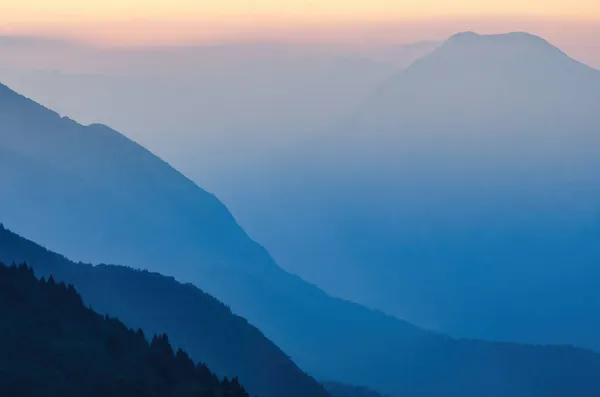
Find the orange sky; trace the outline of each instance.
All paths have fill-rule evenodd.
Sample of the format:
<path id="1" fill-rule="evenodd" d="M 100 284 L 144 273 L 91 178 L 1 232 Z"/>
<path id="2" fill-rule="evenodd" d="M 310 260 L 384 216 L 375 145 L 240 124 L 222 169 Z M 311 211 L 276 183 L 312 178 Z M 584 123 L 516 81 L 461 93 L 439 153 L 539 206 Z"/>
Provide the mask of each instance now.
<path id="1" fill-rule="evenodd" d="M 174 43 L 196 41 L 238 40 L 243 38 L 347 41 L 368 40 L 412 41 L 422 39 L 438 39 L 457 30 L 486 30 L 490 31 L 543 29 L 538 34 L 562 34 L 581 35 L 583 31 L 600 34 L 600 0 L 342 0 L 17 0 L 0 0 L 0 33 L 41 34 L 90 40 L 105 44 L 117 44 Z"/>

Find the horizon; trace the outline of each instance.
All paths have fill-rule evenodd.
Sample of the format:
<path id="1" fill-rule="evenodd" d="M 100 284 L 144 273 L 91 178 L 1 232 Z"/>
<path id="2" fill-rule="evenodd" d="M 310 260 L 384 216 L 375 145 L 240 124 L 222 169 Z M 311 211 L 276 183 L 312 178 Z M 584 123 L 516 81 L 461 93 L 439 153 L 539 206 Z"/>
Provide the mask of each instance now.
<path id="1" fill-rule="evenodd" d="M 594 0 L 510 1 L 493 0 L 485 2 L 474 0 L 461 0 L 450 2 L 439 0 L 425 0 L 418 4 L 385 0 L 363 1 L 326 0 L 319 2 L 296 0 L 281 2 L 273 0 L 256 0 L 249 2 L 234 0 L 200 4 L 187 0 L 177 0 L 167 3 L 156 0 L 92 1 L 83 3 L 72 0 L 45 1 L 41 0 L 24 0 L 17 3 L 0 0 L 0 36 L 31 36 L 65 40 L 105 47 L 174 46 L 272 41 L 297 44 L 347 46 L 371 46 L 407 43 L 418 41 L 440 41 L 456 32 L 475 31 L 483 34 L 522 31 L 538 35 L 562 45 L 585 45 L 600 46 L 600 4 Z"/>
<path id="2" fill-rule="evenodd" d="M 0 37 L 32 38 L 105 48 L 137 48 L 203 46 L 256 43 L 270 43 L 347 48 L 374 47 L 412 43 L 424 41 L 442 41 L 456 33 L 470 31 L 484 35 L 517 32 L 525 32 L 545 38 L 553 42 L 571 45 L 577 44 L 600 47 L 600 18 L 585 20 L 530 17 L 498 17 L 444 18 L 437 18 L 414 20 L 405 20 L 401 19 L 370 23 L 316 24 L 283 24 L 264 27 L 240 24 L 235 28 L 220 28 L 206 34 L 190 29 L 198 21 L 181 22 L 178 29 L 170 29 L 168 21 L 138 21 L 141 27 L 153 32 L 150 37 L 145 29 L 132 28 L 131 21 L 117 21 L 83 27 L 65 25 L 63 29 L 53 28 L 32 28 L 27 25 L 0 23 Z M 95 30 L 109 29 L 115 36 L 100 33 Z"/>
<path id="3" fill-rule="evenodd" d="M 441 42 L 456 33 L 470 31 L 482 34 L 499 34 L 513 32 L 526 32 L 543 38 L 576 59 L 596 68 L 600 68 L 600 6 L 594 7 L 592 2 L 579 1 L 569 5 L 570 12 L 559 13 L 555 5 L 546 10 L 540 6 L 537 13 L 532 5 L 527 11 L 502 7 L 494 11 L 478 12 L 476 8 L 469 12 L 459 12 L 460 8 L 447 7 L 428 12 L 399 15 L 397 11 L 384 15 L 367 13 L 350 18 L 343 8 L 339 8 L 327 18 L 316 18 L 318 13 L 287 13 L 275 19 L 277 7 L 270 14 L 260 11 L 237 14 L 233 12 L 217 15 L 199 15 L 197 11 L 183 17 L 176 12 L 158 13 L 149 8 L 143 16 L 133 8 L 92 13 L 94 7 L 63 7 L 61 12 L 49 12 L 47 7 L 35 8 L 33 0 L 17 5 L 2 4 L 4 0 L 0 1 L 0 37 L 63 42 L 71 45 L 102 50 L 128 51 L 164 48 L 244 45 L 280 45 L 357 53 L 389 47 L 425 42 Z M 136 4 L 141 6 L 143 2 L 128 2 L 132 6 Z M 28 9 L 21 4 L 32 4 Z"/>
<path id="4" fill-rule="evenodd" d="M 396 35 L 381 36 L 381 31 L 390 33 L 391 29 L 369 30 L 351 30 L 337 33 L 351 33 L 355 34 L 353 42 L 339 38 L 321 42 L 306 40 L 306 35 L 302 41 L 280 35 L 249 37 L 228 40 L 137 43 L 124 42 L 119 45 L 109 45 L 90 40 L 59 36 L 29 34 L 17 32 L 0 32 L 0 43 L 9 56 L 13 55 L 12 50 L 17 50 L 16 55 L 33 54 L 42 49 L 36 56 L 41 63 L 36 64 L 35 69 L 57 69 L 56 61 L 62 56 L 46 52 L 53 48 L 69 50 L 70 54 L 79 57 L 90 51 L 110 54 L 127 53 L 131 54 L 174 49 L 200 49 L 242 46 L 250 48 L 277 48 L 304 49 L 312 52 L 323 51 L 342 56 L 357 56 L 367 59 L 377 60 L 371 57 L 373 51 L 380 51 L 397 47 L 407 47 L 430 46 L 436 43 L 441 44 L 457 33 L 472 32 L 484 36 L 524 33 L 540 37 L 561 50 L 574 59 L 596 69 L 600 69 L 600 25 L 564 25 L 562 29 L 556 29 L 552 23 L 544 23 L 531 30 L 524 29 L 526 22 L 512 26 L 506 21 L 498 20 L 496 25 L 484 21 L 456 22 L 445 27 L 423 26 L 418 30 L 408 31 L 399 27 Z M 19 66 L 30 68 L 33 64 L 27 62 Z M 69 71 L 59 66 L 57 70 Z"/>

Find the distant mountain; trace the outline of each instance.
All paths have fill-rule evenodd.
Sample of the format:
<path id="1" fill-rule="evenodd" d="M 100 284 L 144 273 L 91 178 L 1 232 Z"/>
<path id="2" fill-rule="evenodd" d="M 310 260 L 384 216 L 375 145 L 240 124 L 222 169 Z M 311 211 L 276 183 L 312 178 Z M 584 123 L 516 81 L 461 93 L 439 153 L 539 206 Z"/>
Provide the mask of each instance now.
<path id="1" fill-rule="evenodd" d="M 0 352 L 0 394 L 8 396 L 40 397 L 52 395 L 69 397 L 82 396 L 165 397 L 206 396 L 249 397 L 236 378 L 221 380 L 203 364 L 196 365 L 182 350 L 174 352 L 166 335 L 155 336 L 149 344 L 142 332 L 130 330 L 116 319 L 100 315 L 85 307 L 76 290 L 71 286 L 56 283 L 52 277 L 41 281 L 36 279 L 32 270 L 24 265 L 9 268 L 0 263 Z"/>
<path id="2" fill-rule="evenodd" d="M 449 134 L 454 131 L 448 127 L 465 129 L 475 126 L 488 128 L 479 132 L 488 135 L 492 132 L 487 122 L 497 120 L 502 122 L 498 127 L 522 128 L 529 123 L 548 121 L 540 119 L 550 111 L 561 111 L 553 116 L 564 125 L 570 125 L 575 128 L 589 126 L 583 123 L 595 122 L 593 100 L 597 99 L 598 76 L 600 72 L 574 60 L 541 38 L 525 33 L 485 36 L 470 32 L 455 34 L 435 51 L 419 60 L 386 83 L 364 105 L 359 119 L 375 128 L 394 127 L 396 136 L 421 133 L 423 127 L 442 127 L 435 123 L 452 122 L 444 130 Z"/>
<path id="3" fill-rule="evenodd" d="M 294 209 L 277 217 L 284 220 L 280 230 L 276 222 L 260 227 L 267 210 L 248 215 L 247 227 L 286 268 L 313 282 L 329 292 L 390 313 L 427 328 L 459 336 L 533 343 L 568 343 L 600 349 L 600 323 L 594 314 L 600 310 L 600 179 L 595 171 L 600 165 L 600 72 L 572 59 L 541 38 L 523 33 L 486 36 L 463 32 L 452 37 L 431 54 L 419 60 L 382 86 L 349 119 L 343 127 L 309 144 L 285 165 L 278 164 L 278 173 L 287 177 L 264 183 L 282 186 L 265 198 L 271 208 Z M 290 181 L 302 181 L 296 189 Z"/>
<path id="4" fill-rule="evenodd" d="M 0 224 L 0 262 L 11 264 L 27 263 L 35 272 L 36 276 L 75 285 L 85 303 L 101 314 L 107 314 L 124 322 L 126 326 L 143 330 L 146 335 L 168 334 L 173 345 L 184 349 L 195 359 L 205 363 L 220 376 L 239 377 L 254 396 L 305 396 L 326 397 L 327 393 L 318 383 L 303 372 L 275 345 L 244 319 L 231 313 L 230 309 L 214 298 L 189 284 L 181 284 L 169 277 L 120 266 L 93 266 L 82 263 L 74 263 L 59 255 L 51 252 L 5 229 Z"/>
<path id="5" fill-rule="evenodd" d="M 331 51 L 310 46 L 250 43 L 218 45 L 104 49 L 32 38 L 0 38 L 0 80 L 19 92 L 56 111 L 84 123 L 103 123 L 117 129 L 159 155 L 205 187 L 221 190 L 244 179 L 239 170 L 249 167 L 263 167 L 264 162 L 272 157 L 276 159 L 280 149 L 293 145 L 311 133 L 336 123 L 376 87 L 396 73 L 398 67 L 347 51 Z"/>
<path id="6" fill-rule="evenodd" d="M 198 187 L 154 155 L 111 129 L 100 125 L 84 127 L 0 86 L 0 184 L 3 188 L 0 204 L 0 219 L 16 231 L 77 259 L 102 263 L 119 263 L 160 272 L 194 284 L 231 306 L 234 312 L 245 317 L 292 357 L 296 363 L 314 377 L 364 385 L 393 396 L 450 396 L 473 397 L 485 396 L 542 397 L 565 396 L 596 397 L 600 392 L 599 357 L 591 352 L 565 347 L 543 347 L 456 340 L 424 331 L 410 324 L 346 301 L 332 298 L 313 286 L 279 268 L 266 251 L 246 235 L 228 211 L 215 197 Z M 180 307 L 169 304 L 164 310 L 179 314 Z M 97 292 L 107 294 L 107 303 L 114 296 L 112 288 Z"/>

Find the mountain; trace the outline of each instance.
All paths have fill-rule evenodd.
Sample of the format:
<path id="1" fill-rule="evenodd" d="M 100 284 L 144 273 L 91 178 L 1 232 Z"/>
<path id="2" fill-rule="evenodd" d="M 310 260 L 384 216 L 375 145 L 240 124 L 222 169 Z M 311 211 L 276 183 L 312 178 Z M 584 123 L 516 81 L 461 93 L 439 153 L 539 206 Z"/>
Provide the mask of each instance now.
<path id="1" fill-rule="evenodd" d="M 196 365 L 182 350 L 174 352 L 166 335 L 155 336 L 149 344 L 142 332 L 130 330 L 119 321 L 109 317 L 100 315 L 85 307 L 76 290 L 71 286 L 56 283 L 53 278 L 37 280 L 32 270 L 24 265 L 9 268 L 0 263 L 0 317 L 2 325 L 0 329 L 0 391 L 5 395 L 30 397 L 54 395 L 69 396 L 179 396 L 208 396 L 249 397 L 236 378 L 221 380 L 203 364 Z"/>
<path id="2" fill-rule="evenodd" d="M 1 227 L 0 232 L 0 261 L 8 263 L 29 262 L 37 275 L 63 283 L 74 283 L 81 292 L 83 302 L 101 313 L 111 313 L 129 326 L 142 329 L 145 334 L 168 332 L 175 346 L 183 347 L 195 358 L 200 358 L 220 374 L 230 374 L 239 371 L 240 377 L 249 388 L 270 395 L 298 395 L 327 396 L 325 392 L 314 380 L 300 372 L 296 366 L 252 326 L 243 319 L 234 315 L 221 303 L 191 285 L 183 285 L 168 277 L 120 266 L 95 266 L 71 262 Z M 539 396 L 596 395 L 600 389 L 600 355 L 568 347 L 539 347 L 472 341 L 457 341 L 415 329 L 412 335 L 403 330 L 398 321 L 390 318 L 370 326 L 376 319 L 375 315 L 363 309 L 362 318 L 341 313 L 338 334 L 325 341 L 335 349 L 349 349 L 345 344 L 335 345 L 335 337 L 353 338 L 345 329 L 353 327 L 368 338 L 362 352 L 350 351 L 352 359 L 377 359 L 375 363 L 345 365 L 344 361 L 332 355 L 317 337 L 310 335 L 306 341 L 316 343 L 325 352 L 317 358 L 325 360 L 324 371 L 348 379 L 344 372 L 334 372 L 339 366 L 345 371 L 356 368 L 356 379 L 368 379 L 376 373 L 382 373 L 384 377 L 372 382 L 399 395 L 432 396 L 437 395 L 476 396 L 485 391 L 491 395 Z M 338 382 L 324 382 L 326 389 L 334 396 L 378 395 L 367 388 L 347 386 Z M 394 372 L 402 374 L 399 378 L 393 377 Z M 333 317 L 340 310 L 328 313 Z M 388 362 L 384 367 L 376 362 Z M 377 344 L 376 335 L 383 339 Z M 301 314 L 297 320 L 306 320 Z M 531 377 L 532 370 L 539 375 Z M 354 308 L 355 315 L 362 311 Z M 345 309 L 339 303 L 337 309 Z"/>
<path id="3" fill-rule="evenodd" d="M 119 263 L 160 272 L 194 284 L 232 307 L 233 312 L 242 315 L 291 356 L 299 366 L 317 378 L 364 385 L 393 396 L 469 396 L 560 397 L 571 395 L 596 397 L 600 393 L 599 356 L 588 351 L 566 347 L 544 347 L 454 339 L 424 331 L 406 322 L 327 295 L 314 286 L 282 270 L 262 247 L 248 237 L 229 212 L 215 197 L 198 187 L 150 152 L 107 127 L 99 125 L 84 127 L 0 86 L 0 184 L 3 188 L 0 204 L 0 219 L 16 231 L 76 259 L 102 263 Z M 103 294 L 111 296 L 113 289 L 102 289 Z M 177 314 L 180 307 L 169 306 Z M 12 256 L 14 260 L 32 260 Z"/>
<path id="4" fill-rule="evenodd" d="M 333 294 L 385 311 L 424 327 L 457 336 L 545 344 L 565 343 L 600 349 L 600 323 L 594 314 L 600 310 L 600 269 L 600 180 L 594 170 L 599 167 L 600 133 L 600 72 L 572 59 L 541 38 L 523 33 L 487 36 L 461 32 L 380 87 L 342 126 L 298 150 L 287 164 L 278 164 L 278 173 L 287 176 L 263 183 L 281 187 L 264 199 L 273 208 L 293 209 L 279 216 L 282 225 L 259 222 L 267 210 L 240 217 L 248 228 L 286 268 Z M 300 187 L 289 181 L 302 181 Z"/>
<path id="5" fill-rule="evenodd" d="M 474 126 L 487 127 L 489 121 L 500 120 L 502 127 L 523 127 L 525 123 L 542 122 L 541 117 L 550 111 L 560 111 L 555 117 L 564 124 L 573 123 L 573 127 L 590 127 L 584 123 L 593 122 L 594 108 L 593 100 L 597 99 L 598 71 L 574 60 L 542 38 L 525 33 L 484 36 L 470 32 L 455 34 L 430 55 L 422 58 L 383 85 L 364 105 L 359 118 L 379 130 L 387 128 L 401 129 L 406 134 L 422 132 L 409 128 L 440 127 L 435 122 L 451 122 L 462 129 Z M 434 116 L 424 121 L 426 115 Z"/>
<path id="6" fill-rule="evenodd" d="M 171 342 L 178 347 L 183 347 L 192 357 L 205 363 L 219 375 L 231 377 L 238 376 L 252 393 L 259 396 L 328 396 L 320 384 L 300 370 L 284 353 L 244 319 L 233 314 L 229 308 L 211 296 L 189 284 L 182 284 L 169 277 L 125 267 L 104 265 L 98 266 L 73 262 L 9 231 L 0 226 L 0 262 L 11 264 L 27 263 L 37 276 L 76 286 L 85 304 L 90 306 L 97 312 L 115 317 L 134 329 L 142 329 L 146 335 L 168 334 Z"/>

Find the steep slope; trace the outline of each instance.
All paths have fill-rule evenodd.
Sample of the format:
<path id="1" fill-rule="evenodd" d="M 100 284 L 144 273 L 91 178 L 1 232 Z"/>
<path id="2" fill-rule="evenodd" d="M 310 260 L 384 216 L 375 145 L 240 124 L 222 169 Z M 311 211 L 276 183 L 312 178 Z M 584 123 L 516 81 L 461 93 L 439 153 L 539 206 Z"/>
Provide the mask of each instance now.
<path id="1" fill-rule="evenodd" d="M 567 343 L 600 349 L 600 323 L 594 314 L 600 310 L 600 269 L 600 179 L 595 171 L 600 165 L 600 72 L 573 60 L 541 38 L 522 33 L 492 36 L 464 33 L 451 37 L 438 49 L 381 86 L 342 128 L 296 152 L 287 165 L 278 164 L 277 172 L 286 176 L 269 182 L 282 186 L 262 198 L 270 207 L 289 210 L 270 223 L 261 221 L 269 211 L 260 209 L 250 217 L 255 223 L 245 225 L 286 268 L 333 294 L 385 311 L 424 327 L 459 336 L 533 343 Z M 249 213 L 255 208 L 239 206 Z M 276 220 L 283 219 L 281 230 Z"/>
<path id="2" fill-rule="evenodd" d="M 84 127 L 67 118 L 63 118 L 25 98 L 17 95 L 4 86 L 0 86 L 0 121 L 2 128 L 0 147 L 9 154 L 4 157 L 1 178 L 14 191 L 13 200 L 25 199 L 24 205 L 14 206 L 21 225 L 32 220 L 41 227 L 34 235 L 62 250 L 68 249 L 78 259 L 88 258 L 97 262 L 123 262 L 141 265 L 139 257 L 142 253 L 157 263 L 176 258 L 159 257 L 169 250 L 182 257 L 210 250 L 211 255 L 231 264 L 241 257 L 245 259 L 264 256 L 264 252 L 249 240 L 222 204 L 214 197 L 196 186 L 176 171 L 144 149 L 113 130 L 101 125 Z M 109 245 L 110 249 L 102 250 L 84 243 L 86 239 L 73 230 L 85 223 L 96 226 L 85 234 Z M 48 230 L 61 215 L 70 214 L 63 218 L 65 234 L 57 236 Z M 7 163 L 13 157 L 27 161 L 22 169 L 16 170 Z M 42 207 L 56 206 L 56 211 L 49 214 L 28 212 Z M 188 239 L 191 234 L 198 249 L 194 250 L 179 242 Z M 122 221 L 116 228 L 111 217 L 122 217 Z M 227 250 L 229 245 L 236 246 L 236 251 Z M 17 178 L 17 173 L 24 173 L 23 177 Z M 152 253 L 148 247 L 155 247 Z"/>
<path id="3" fill-rule="evenodd" d="M 437 396 L 482 396 L 547 397 L 572 395 L 596 397 L 600 386 L 597 368 L 597 356 L 587 351 L 558 347 L 540 347 L 455 340 L 423 331 L 407 323 L 348 302 L 331 298 L 313 286 L 279 268 L 264 249 L 247 237 L 223 205 L 152 154 L 104 126 L 84 127 L 47 110 L 1 86 L 0 93 L 0 183 L 4 187 L 0 203 L 0 218 L 17 231 L 53 248 L 58 248 L 68 255 L 101 263 L 114 262 L 157 271 L 191 282 L 226 303 L 258 327 L 307 371 L 316 377 L 364 385 L 392 395 Z"/>
<path id="4" fill-rule="evenodd" d="M 82 296 L 84 303 L 99 312 L 115 316 L 130 327 L 143 330 L 147 335 L 167 333 L 175 346 L 183 347 L 194 358 L 204 362 L 220 376 L 238 376 L 253 394 L 260 396 L 328 396 L 318 383 L 303 372 L 278 348 L 243 318 L 233 315 L 230 309 L 214 298 L 191 285 L 180 284 L 171 278 L 152 273 L 119 266 L 93 266 L 82 263 L 74 263 L 37 245 L 5 229 L 0 224 L 0 261 L 8 264 L 26 262 L 35 271 L 36 275 L 75 285 Z"/>
<path id="5" fill-rule="evenodd" d="M 0 391 L 2 395 L 27 397 L 56 395 L 65 396 L 137 396 L 141 397 L 162 396 L 184 397 L 200 396 L 249 397 L 236 378 L 221 381 L 203 364 L 196 365 L 182 350 L 174 352 L 166 335 L 155 336 L 149 345 L 142 332 L 130 330 L 117 320 L 100 315 L 85 307 L 74 287 L 55 283 L 55 279 L 37 280 L 32 270 L 24 265 L 9 268 L 0 263 L 0 352 Z"/>

